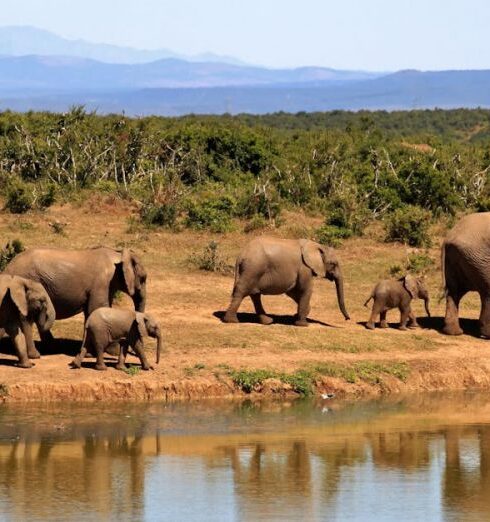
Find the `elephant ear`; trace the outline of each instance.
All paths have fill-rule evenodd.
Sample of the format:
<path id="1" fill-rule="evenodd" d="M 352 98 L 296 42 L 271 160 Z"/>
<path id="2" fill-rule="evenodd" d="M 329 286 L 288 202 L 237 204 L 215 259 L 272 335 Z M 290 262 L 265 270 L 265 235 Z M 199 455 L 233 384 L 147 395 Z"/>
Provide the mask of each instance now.
<path id="1" fill-rule="evenodd" d="M 122 266 L 124 278 L 128 291 L 129 295 L 133 296 L 135 292 L 135 276 L 133 264 L 132 259 L 132 254 L 129 249 L 125 248 L 122 252 L 121 259 L 122 257 Z"/>
<path id="2" fill-rule="evenodd" d="M 136 322 L 139 333 L 141 338 L 147 337 L 148 333 L 146 328 L 145 319 L 145 315 L 142 313 L 137 312 L 136 315 Z"/>
<path id="3" fill-rule="evenodd" d="M 300 242 L 301 253 L 304 264 L 310 268 L 315 276 L 325 277 L 326 273 L 325 265 L 323 255 L 323 251 L 320 245 L 312 241 L 304 239 L 301 239 Z"/>
<path id="4" fill-rule="evenodd" d="M 28 312 L 28 306 L 26 292 L 26 286 L 22 278 L 17 277 L 13 277 L 9 285 L 10 293 L 12 300 L 17 307 L 21 315 L 27 318 Z"/>
<path id="5" fill-rule="evenodd" d="M 408 291 L 412 298 L 416 297 L 418 293 L 418 288 L 417 281 L 415 277 L 409 274 L 407 274 L 403 279 L 403 284 L 404 288 Z"/>
<path id="6" fill-rule="evenodd" d="M 0 275 L 0 306 L 9 289 L 10 284 L 12 280 L 12 277 L 7 275 Z"/>

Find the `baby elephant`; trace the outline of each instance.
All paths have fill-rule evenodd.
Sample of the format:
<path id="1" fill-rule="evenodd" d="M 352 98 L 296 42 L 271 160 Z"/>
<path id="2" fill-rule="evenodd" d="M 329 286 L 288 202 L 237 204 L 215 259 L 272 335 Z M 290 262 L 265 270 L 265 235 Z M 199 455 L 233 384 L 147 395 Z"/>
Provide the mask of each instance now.
<path id="1" fill-rule="evenodd" d="M 72 367 L 79 369 L 88 349 L 97 357 L 95 369 L 100 370 L 108 370 L 104 360 L 104 353 L 109 346 L 115 342 L 119 342 L 121 347 L 118 361 L 116 368 L 123 371 L 126 367 L 125 362 L 128 349 L 130 345 L 141 361 L 142 370 L 154 369 L 148 363 L 144 350 L 143 337 L 148 336 L 157 339 L 156 363 L 159 363 L 162 341 L 160 327 L 149 314 L 129 310 L 105 307 L 101 307 L 92 312 L 86 321 L 84 337 L 81 350 L 71 363 Z"/>
<path id="2" fill-rule="evenodd" d="M 387 328 L 388 326 L 386 319 L 387 310 L 398 307 L 401 313 L 400 326 L 400 330 L 406 330 L 408 320 L 410 327 L 414 327 L 418 326 L 415 316 L 411 308 L 411 300 L 417 297 L 424 300 L 427 314 L 430 318 L 429 303 L 429 295 L 422 279 L 409 274 L 397 280 L 384 280 L 379 282 L 374 288 L 370 296 L 364 304 L 365 307 L 372 298 L 374 300 L 370 318 L 366 325 L 367 329 L 374 329 L 377 316 L 380 315 L 380 328 Z"/>

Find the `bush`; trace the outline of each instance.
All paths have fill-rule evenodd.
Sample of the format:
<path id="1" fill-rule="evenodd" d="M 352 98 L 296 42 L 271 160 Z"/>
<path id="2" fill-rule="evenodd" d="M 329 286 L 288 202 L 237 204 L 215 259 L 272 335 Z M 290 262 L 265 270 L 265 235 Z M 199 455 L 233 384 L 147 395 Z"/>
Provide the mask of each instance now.
<path id="1" fill-rule="evenodd" d="M 234 214 L 236 206 L 235 200 L 227 195 L 220 198 L 209 198 L 198 202 L 194 201 L 189 202 L 188 207 L 188 215 L 186 221 L 187 226 L 193 228 L 200 230 L 206 229 L 216 233 L 223 233 L 232 230 L 232 223 L 231 219 Z"/>
<path id="2" fill-rule="evenodd" d="M 32 192 L 28 185 L 19 180 L 10 184 L 7 189 L 5 208 L 14 214 L 19 214 L 24 213 L 31 209 L 33 205 L 33 199 Z"/>
<path id="3" fill-rule="evenodd" d="M 431 246 L 431 239 L 429 235 L 429 229 L 431 221 L 431 213 L 419 207 L 408 205 L 395 211 L 385 219 L 386 241 L 396 241 L 416 247 Z"/>
<path id="4" fill-rule="evenodd" d="M 175 225 L 177 217 L 177 208 L 175 205 L 165 204 L 147 203 L 142 206 L 140 210 L 140 220 L 147 226 L 157 226 L 169 228 L 173 228 Z"/>
<path id="5" fill-rule="evenodd" d="M 198 253 L 193 254 L 190 258 L 191 263 L 201 270 L 212 272 L 227 273 L 233 272 L 233 267 L 224 260 L 218 250 L 219 244 L 212 240 L 205 248 L 203 252 L 198 254 Z"/>
<path id="6" fill-rule="evenodd" d="M 262 215 L 256 214 L 251 218 L 249 222 L 247 222 L 244 228 L 244 233 L 248 233 L 265 228 L 268 226 L 268 222 L 266 220 Z"/>
<path id="7" fill-rule="evenodd" d="M 341 246 L 343 240 L 349 238 L 353 235 L 352 231 L 342 227 L 338 227 L 326 224 L 324 224 L 314 232 L 315 240 L 322 244 L 327 245 L 333 247 L 337 247 Z"/>
<path id="8" fill-rule="evenodd" d="M 56 197 L 56 188 L 54 184 L 49 184 L 42 190 L 37 200 L 37 204 L 39 208 L 44 209 L 49 207 L 55 203 Z"/>
<path id="9" fill-rule="evenodd" d="M 408 271 L 416 273 L 420 273 L 424 272 L 435 264 L 433 260 L 427 253 L 413 253 L 409 254 L 406 265 L 407 272 Z"/>
<path id="10" fill-rule="evenodd" d="M 15 239 L 12 241 L 7 243 L 4 248 L 0 250 L 0 271 L 3 271 L 11 260 L 18 254 L 25 250 L 23 243 L 19 239 Z"/>

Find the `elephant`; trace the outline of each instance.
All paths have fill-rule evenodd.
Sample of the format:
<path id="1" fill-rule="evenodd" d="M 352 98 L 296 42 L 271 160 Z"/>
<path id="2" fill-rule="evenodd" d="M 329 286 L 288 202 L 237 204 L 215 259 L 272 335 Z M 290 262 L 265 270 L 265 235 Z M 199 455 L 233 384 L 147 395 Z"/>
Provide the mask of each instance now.
<path id="1" fill-rule="evenodd" d="M 41 331 L 49 330 L 53 325 L 55 318 L 55 309 L 47 292 L 40 283 L 16 276 L 0 274 L 0 325 L 13 341 L 19 361 L 16 366 L 23 368 L 30 368 L 34 365 L 29 359 L 39 358 L 39 353 L 35 347 L 26 343 L 26 332 L 30 327 L 30 322 L 35 322 Z"/>
<path id="2" fill-rule="evenodd" d="M 308 326 L 307 317 L 310 310 L 310 300 L 313 289 L 313 277 L 320 276 L 335 282 L 339 307 L 346 320 L 350 319 L 345 306 L 344 299 L 343 276 L 334 249 L 306 239 L 293 240 L 268 237 L 259 237 L 247 244 L 238 256 L 235 267 L 235 278 L 231 301 L 223 320 L 227 323 L 238 323 L 237 311 L 244 297 L 250 296 L 261 324 L 268 325 L 274 321 L 266 314 L 261 302 L 261 295 L 276 295 L 285 293 L 298 304 L 295 326 Z"/>
<path id="3" fill-rule="evenodd" d="M 475 291 L 479 293 L 481 301 L 481 310 L 479 320 L 481 337 L 490 338 L 490 212 L 483 212 L 470 214 L 462 218 L 448 233 L 443 243 L 441 251 L 441 263 L 446 301 L 446 311 L 443 332 L 449 335 L 459 335 L 463 333 L 459 321 L 459 302 L 468 291 Z"/>
<path id="4" fill-rule="evenodd" d="M 104 247 L 97 247 L 91 249 L 73 250 L 54 248 L 39 248 L 29 249 L 17 255 L 5 268 L 4 273 L 21 276 L 40 283 L 44 286 L 54 306 L 57 319 L 66 319 L 83 311 L 86 320 L 95 309 L 105 306 L 111 306 L 116 291 L 121 291 L 131 296 L 137 311 L 144 312 L 146 299 L 146 285 L 147 273 L 138 256 L 129 249 L 116 250 Z M 31 350 L 33 350 L 32 326 L 26 329 L 26 341 Z M 41 338 L 46 342 L 52 338 L 49 331 L 44 332 L 40 331 Z"/>
<path id="5" fill-rule="evenodd" d="M 370 318 L 366 324 L 366 328 L 370 329 L 374 329 L 377 316 L 380 315 L 380 328 L 388 328 L 386 317 L 387 311 L 393 308 L 399 308 L 401 316 L 399 330 L 407 330 L 407 321 L 411 327 L 417 327 L 418 325 L 414 314 L 411 308 L 411 302 L 413 298 L 419 298 L 424 300 L 426 313 L 430 318 L 429 301 L 429 295 L 423 279 L 408 274 L 397 280 L 382 280 L 376 284 L 369 297 L 364 304 L 366 307 L 371 299 L 373 299 L 373 305 Z"/>
<path id="6" fill-rule="evenodd" d="M 97 357 L 95 370 L 108 370 L 104 360 L 104 352 L 115 342 L 119 342 L 121 346 L 118 362 L 116 368 L 123 371 L 126 367 L 125 363 L 128 347 L 132 348 L 140 359 L 143 370 L 154 369 L 148 364 L 143 347 L 143 337 L 148 336 L 157 339 L 156 363 L 159 363 L 162 344 L 162 337 L 159 325 L 149 314 L 137 312 L 130 310 L 106 307 L 101 307 L 91 313 L 86 322 L 84 337 L 80 351 L 71 364 L 73 368 L 79 369 L 88 350 Z"/>

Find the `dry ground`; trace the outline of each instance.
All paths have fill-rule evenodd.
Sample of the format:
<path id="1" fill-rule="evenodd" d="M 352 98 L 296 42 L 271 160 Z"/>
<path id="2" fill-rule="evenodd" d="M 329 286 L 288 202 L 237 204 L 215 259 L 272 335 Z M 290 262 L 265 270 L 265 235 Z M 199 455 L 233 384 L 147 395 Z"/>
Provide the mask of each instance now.
<path id="1" fill-rule="evenodd" d="M 0 394 L 10 400 L 101 399 L 131 397 L 136 399 L 217 396 L 240 394 L 229 375 L 235 370 L 267 369 L 288 374 L 301 370 L 322 367 L 349 368 L 356 364 L 370 368 L 369 378 L 347 378 L 330 370 L 318 378 L 318 389 L 350 393 L 376 393 L 413 390 L 453 389 L 490 386 L 490 342 L 478 338 L 476 324 L 480 303 L 473 294 L 466 297 L 462 305 L 463 326 L 467 332 L 464 336 L 452 338 L 439 334 L 444 308 L 440 285 L 438 239 L 430 253 L 436 262 L 436 268 L 427 275 L 432 297 L 432 320 L 422 319 L 423 328 L 406 332 L 397 331 L 398 312 L 394 311 L 387 316 L 394 326 L 387 330 L 367 331 L 362 324 L 369 315 L 363 304 L 373 285 L 381 277 L 386 277 L 390 266 L 404 261 L 409 251 L 405 246 L 381 243 L 370 237 L 348 241 L 338 250 L 346 279 L 346 303 L 352 319 L 346 323 L 338 310 L 333 284 L 325 280 L 316 280 L 308 329 L 291 326 L 290 319 L 295 310 L 295 304 L 284 296 L 264 297 L 265 309 L 277 319 L 271 327 L 254 324 L 250 299 L 243 302 L 240 325 L 222 324 L 218 316 L 227 307 L 234 276 L 200 271 L 188 261 L 193 252 L 201 252 L 212 239 L 219 241 L 221 252 L 231 265 L 240 248 L 251 236 L 238 231 L 221 236 L 195 232 L 148 231 L 129 226 L 128 219 L 132 212 L 125 203 L 94 197 L 80 204 L 56 206 L 45 212 L 18 216 L 2 214 L 0 220 L 2 242 L 19 237 L 27 247 L 48 245 L 77 248 L 102 244 L 115 247 L 128 246 L 141 254 L 149 274 L 147 310 L 161 321 L 165 334 L 166 353 L 156 371 L 125 374 L 110 368 L 108 372 L 97 372 L 91 368 L 93 359 L 82 370 L 71 370 L 67 365 L 78 349 L 82 335 L 82 317 L 56 322 L 53 332 L 58 340 L 54 354 L 45 354 L 32 370 L 22 370 L 13 366 L 14 358 L 9 352 L 9 344 L 5 339 L 0 346 Z M 298 236 L 312 221 L 297 215 L 290 215 L 275 235 Z M 289 387 L 273 379 L 257 389 L 267 392 L 283 392 Z M 49 224 L 55 221 L 66 222 L 65 235 L 55 233 Z M 403 366 L 405 374 L 401 379 L 385 368 Z M 415 309 L 419 317 L 423 316 L 423 302 L 416 301 Z M 124 296 L 118 306 L 130 306 L 130 301 Z M 148 340 L 147 345 L 153 349 L 153 340 Z"/>

